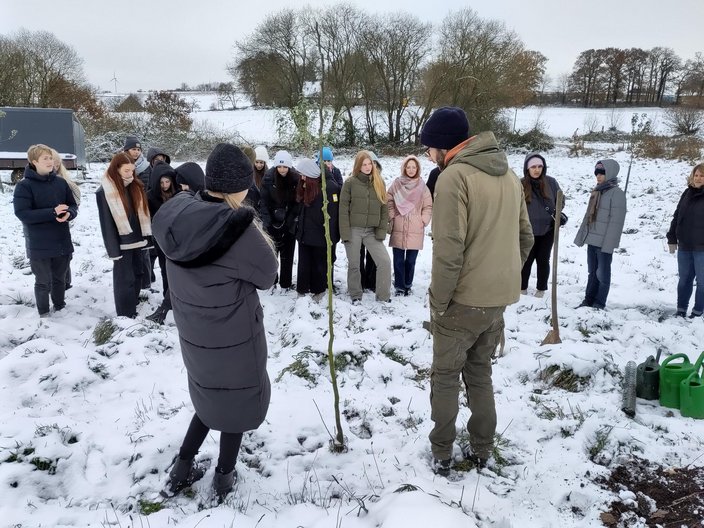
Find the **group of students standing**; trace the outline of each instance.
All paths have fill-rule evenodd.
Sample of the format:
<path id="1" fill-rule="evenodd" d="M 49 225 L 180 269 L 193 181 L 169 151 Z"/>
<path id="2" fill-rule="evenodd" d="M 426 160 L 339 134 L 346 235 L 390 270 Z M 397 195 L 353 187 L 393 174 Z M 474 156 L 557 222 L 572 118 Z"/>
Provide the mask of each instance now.
<path id="1" fill-rule="evenodd" d="M 433 196 L 421 177 L 420 161 L 412 155 L 403 160 L 401 174 L 386 188 L 374 153 L 363 150 L 355 156 L 352 173 L 343 181 L 329 148 L 322 149 L 321 160 L 302 158 L 295 166 L 289 153 L 277 151 L 269 169 L 266 149 L 217 144 L 208 158 L 205 171 L 192 161 L 173 169 L 167 154 L 151 148 L 145 160 L 138 140 L 130 136 L 109 164 L 96 195 L 102 234 L 109 257 L 114 261 L 113 284 L 117 314 L 135 317 L 140 289 L 150 280 L 152 257 L 160 260 L 165 298 L 160 310 L 174 310 L 194 413 L 162 494 L 172 496 L 205 475 L 195 457 L 211 428 L 220 431 L 220 451 L 211 486 L 221 501 L 237 483 L 236 460 L 244 432 L 258 427 L 265 419 L 271 394 L 262 308 L 256 291 L 273 287 L 292 288 L 293 254 L 298 243 L 298 293 L 318 295 L 327 288 L 327 236 L 322 205 L 326 199 L 331 243 L 344 242 L 348 263 L 348 293 L 355 303 L 363 293 L 361 260 L 368 252 L 376 266 L 376 298 L 388 302 L 391 292 L 391 263 L 383 241 L 390 232 L 396 294 L 406 295 L 412 287 L 415 261 L 432 214 Z M 503 289 L 517 288 L 519 264 L 523 261 L 521 288 L 526 294 L 532 262 L 538 263 L 538 296 L 546 290 L 559 184 L 547 174 L 546 157 L 533 153 L 525 157 L 522 190 L 490 132 L 470 137 L 467 118 L 459 108 L 438 109 L 423 128 L 422 138 L 432 160 L 448 174 L 436 173 L 433 183 L 443 180 L 438 198 L 439 221 L 430 296 L 434 348 L 430 390 L 435 426 L 430 436 L 435 471 L 448 471 L 457 415 L 457 369 L 479 365 L 466 371 L 469 381 L 471 416 L 468 426 L 475 461 L 487 462 L 496 422 L 489 360 L 503 325 L 503 309 L 516 298 L 489 299 L 472 266 L 483 250 L 511 256 L 510 276 L 499 280 Z M 48 314 L 50 297 L 56 310 L 63 309 L 68 265 L 73 250 L 68 222 L 77 216 L 79 193 L 61 176 L 50 148 L 37 144 L 29 149 L 25 178 L 15 188 L 14 209 L 24 226 L 40 316 Z M 603 309 L 609 291 L 611 258 L 619 242 L 626 213 L 625 193 L 618 187 L 618 163 L 605 159 L 595 164 L 596 182 L 574 243 L 588 246 L 588 281 L 583 305 Z M 671 252 L 679 251 L 678 315 L 685 315 L 695 276 L 698 286 L 691 316 L 701 315 L 704 308 L 704 163 L 694 167 L 667 234 Z M 484 261 L 480 275 L 495 283 L 501 273 Z M 454 265 L 460 282 L 451 284 L 444 262 Z M 511 211 L 511 221 L 491 209 L 499 205 Z M 496 225 L 516 236 L 497 236 Z M 478 184 L 472 192 L 461 187 L 470 181 Z M 491 194 L 497 203 L 480 199 Z M 503 190 L 512 189 L 507 202 Z"/>

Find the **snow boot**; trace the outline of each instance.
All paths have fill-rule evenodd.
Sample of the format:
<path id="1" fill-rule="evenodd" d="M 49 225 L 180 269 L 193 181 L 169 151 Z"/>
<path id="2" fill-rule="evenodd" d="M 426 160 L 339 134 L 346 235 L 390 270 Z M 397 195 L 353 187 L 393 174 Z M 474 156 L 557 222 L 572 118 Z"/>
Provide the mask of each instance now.
<path id="1" fill-rule="evenodd" d="M 476 454 L 469 444 L 464 444 L 460 446 L 462 454 L 464 459 L 470 462 L 478 469 L 485 468 L 489 460 L 489 456 L 483 456 Z"/>
<path id="2" fill-rule="evenodd" d="M 163 324 L 167 314 L 169 310 L 163 307 L 164 306 L 159 306 L 155 312 L 146 317 L 146 319 L 160 325 Z"/>
<path id="3" fill-rule="evenodd" d="M 213 479 L 213 488 L 215 492 L 218 503 L 222 503 L 227 495 L 231 492 L 237 480 L 237 473 L 235 469 L 227 473 L 223 473 L 219 468 L 216 468 Z"/>
<path id="4" fill-rule="evenodd" d="M 433 457 L 431 464 L 431 468 L 434 474 L 447 477 L 450 473 L 452 465 L 452 459 L 450 458 L 441 460 Z"/>
<path id="5" fill-rule="evenodd" d="M 171 498 L 203 477 L 205 470 L 194 462 L 194 459 L 183 459 L 178 456 L 169 474 L 169 480 L 164 490 L 160 492 L 163 497 L 167 498 Z"/>

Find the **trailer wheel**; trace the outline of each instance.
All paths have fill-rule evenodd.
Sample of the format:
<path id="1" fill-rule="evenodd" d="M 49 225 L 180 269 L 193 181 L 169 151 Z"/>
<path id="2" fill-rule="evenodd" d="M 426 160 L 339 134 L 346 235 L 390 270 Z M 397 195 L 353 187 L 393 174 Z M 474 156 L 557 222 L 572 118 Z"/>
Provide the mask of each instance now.
<path id="1" fill-rule="evenodd" d="M 23 178 L 24 168 L 17 168 L 12 171 L 11 176 L 11 180 L 12 184 L 16 184 L 17 183 Z"/>

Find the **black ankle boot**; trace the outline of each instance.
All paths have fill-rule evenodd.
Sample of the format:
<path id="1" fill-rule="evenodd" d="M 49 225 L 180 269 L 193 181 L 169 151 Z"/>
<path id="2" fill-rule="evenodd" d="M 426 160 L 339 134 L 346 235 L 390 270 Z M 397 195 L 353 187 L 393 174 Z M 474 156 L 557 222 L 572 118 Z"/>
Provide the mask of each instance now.
<path id="1" fill-rule="evenodd" d="M 167 314 L 169 310 L 163 307 L 164 306 L 159 306 L 155 312 L 146 317 L 146 319 L 156 323 L 157 324 L 163 324 Z"/>
<path id="2" fill-rule="evenodd" d="M 194 459 L 183 459 L 178 456 L 169 474 L 169 479 L 164 490 L 161 491 L 161 495 L 167 498 L 173 497 L 181 491 L 203 477 L 205 470 L 194 462 Z"/>
<path id="3" fill-rule="evenodd" d="M 213 488 L 219 503 L 221 503 L 232 490 L 237 480 L 237 471 L 234 469 L 228 473 L 222 473 L 219 468 L 216 468 L 213 480 Z"/>

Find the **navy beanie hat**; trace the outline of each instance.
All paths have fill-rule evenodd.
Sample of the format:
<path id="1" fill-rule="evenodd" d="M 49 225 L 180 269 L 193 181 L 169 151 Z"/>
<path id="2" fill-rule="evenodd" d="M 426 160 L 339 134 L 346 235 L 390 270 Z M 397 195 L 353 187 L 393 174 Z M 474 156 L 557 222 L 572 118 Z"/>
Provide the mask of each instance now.
<path id="1" fill-rule="evenodd" d="M 422 144 L 428 147 L 442 149 L 451 149 L 469 138 L 470 132 L 468 119 L 463 109 L 456 107 L 441 107 L 434 112 L 425 123 L 421 131 L 420 139 Z"/>
<path id="2" fill-rule="evenodd" d="M 205 174 L 205 189 L 211 191 L 225 193 L 235 193 L 250 189 L 253 183 L 253 167 L 248 157 L 236 145 L 221 143 L 216 146 L 207 159 Z"/>
<path id="3" fill-rule="evenodd" d="M 127 151 L 133 148 L 141 148 L 141 144 L 139 140 L 136 136 L 127 136 L 125 140 L 125 145 L 124 143 L 123 151 Z"/>

